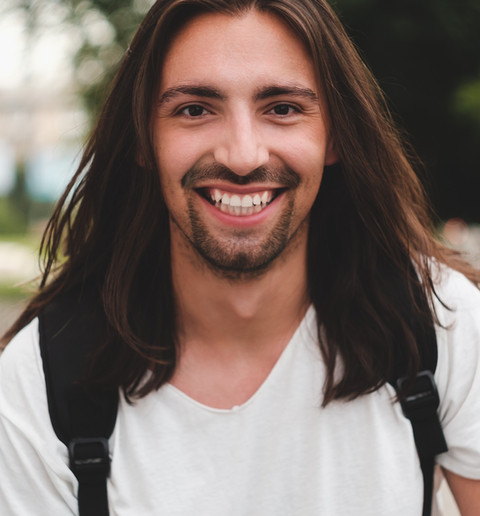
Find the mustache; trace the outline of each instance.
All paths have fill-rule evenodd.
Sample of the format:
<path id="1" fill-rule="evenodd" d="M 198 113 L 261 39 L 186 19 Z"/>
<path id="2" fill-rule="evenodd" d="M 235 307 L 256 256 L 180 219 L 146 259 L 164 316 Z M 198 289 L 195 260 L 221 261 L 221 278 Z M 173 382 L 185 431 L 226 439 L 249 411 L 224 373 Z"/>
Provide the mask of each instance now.
<path id="1" fill-rule="evenodd" d="M 194 188 L 201 182 L 207 180 L 223 180 L 233 184 L 244 186 L 253 183 L 276 183 L 288 188 L 296 188 L 300 183 L 300 177 L 294 170 L 287 166 L 270 167 L 262 166 L 255 169 L 247 175 L 239 175 L 235 173 L 227 167 L 218 163 L 214 163 L 207 165 L 194 165 L 185 173 L 181 180 L 181 184 L 183 188 Z"/>

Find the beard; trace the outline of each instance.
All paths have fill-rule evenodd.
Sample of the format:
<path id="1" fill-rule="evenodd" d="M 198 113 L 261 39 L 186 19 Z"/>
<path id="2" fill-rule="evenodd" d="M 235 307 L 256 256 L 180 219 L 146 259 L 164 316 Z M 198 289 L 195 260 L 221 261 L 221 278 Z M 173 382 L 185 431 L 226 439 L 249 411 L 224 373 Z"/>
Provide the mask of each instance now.
<path id="1" fill-rule="evenodd" d="M 188 218 L 191 231 L 187 232 L 184 228 L 170 213 L 170 217 L 211 270 L 218 275 L 232 279 L 237 279 L 257 276 L 267 271 L 273 263 L 284 251 L 299 228 L 292 229 L 292 223 L 294 212 L 294 205 L 293 196 L 289 199 L 278 220 L 268 234 L 258 238 L 253 229 L 237 229 L 231 230 L 225 235 L 214 235 L 201 218 L 193 198 L 198 193 L 193 193 L 188 202 Z M 272 168 L 263 167 L 256 169 L 246 176 L 238 176 L 226 167 L 217 164 L 204 167 L 195 166 L 188 170 L 182 179 L 182 187 L 193 192 L 196 185 L 205 180 L 225 180 L 233 184 L 244 185 L 251 183 L 272 182 L 290 190 L 296 188 L 300 182 L 298 174 L 288 167 Z"/>

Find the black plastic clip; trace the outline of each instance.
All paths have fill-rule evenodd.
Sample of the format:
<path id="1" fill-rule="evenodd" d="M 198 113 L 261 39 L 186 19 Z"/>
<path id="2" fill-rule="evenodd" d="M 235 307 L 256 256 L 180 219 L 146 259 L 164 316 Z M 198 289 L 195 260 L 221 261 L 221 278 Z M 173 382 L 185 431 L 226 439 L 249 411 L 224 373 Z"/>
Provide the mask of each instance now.
<path id="1" fill-rule="evenodd" d="M 412 386 L 408 390 L 406 396 L 401 401 L 401 406 L 406 417 L 411 420 L 414 419 L 416 420 L 429 418 L 436 413 L 440 401 L 438 391 L 431 371 L 427 370 L 419 372 Z M 398 380 L 397 385 L 399 391 L 401 390 L 406 380 L 403 378 Z"/>
<path id="2" fill-rule="evenodd" d="M 95 483 L 100 482 L 106 479 L 110 472 L 110 462 L 108 442 L 107 438 L 75 438 L 70 441 L 68 446 L 70 463 L 70 468 L 81 483 Z"/>

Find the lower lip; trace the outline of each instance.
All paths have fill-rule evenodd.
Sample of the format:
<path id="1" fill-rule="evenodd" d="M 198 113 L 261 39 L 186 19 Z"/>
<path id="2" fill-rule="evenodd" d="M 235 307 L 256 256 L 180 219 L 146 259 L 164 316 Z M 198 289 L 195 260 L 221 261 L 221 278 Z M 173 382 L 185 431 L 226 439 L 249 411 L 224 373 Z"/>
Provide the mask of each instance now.
<path id="1" fill-rule="evenodd" d="M 284 197 L 284 192 L 281 192 L 274 200 L 259 212 L 248 215 L 232 215 L 222 211 L 213 205 L 200 195 L 198 196 L 206 207 L 208 213 L 212 215 L 222 223 L 228 225 L 239 227 L 248 227 L 263 223 L 274 211 L 278 203 Z"/>

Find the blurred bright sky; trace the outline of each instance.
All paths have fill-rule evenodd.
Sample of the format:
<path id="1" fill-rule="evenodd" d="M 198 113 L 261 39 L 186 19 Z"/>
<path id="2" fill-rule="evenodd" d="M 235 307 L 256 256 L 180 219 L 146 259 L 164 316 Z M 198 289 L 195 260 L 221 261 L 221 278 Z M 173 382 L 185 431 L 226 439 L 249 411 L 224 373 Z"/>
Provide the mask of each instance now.
<path id="1" fill-rule="evenodd" d="M 37 23 L 33 31 L 28 30 L 28 14 L 23 10 L 13 8 L 16 0 L 0 0 L 0 92 L 4 99 L 4 108 L 8 109 L 9 99 L 31 95 L 56 98 L 57 92 L 68 89 L 72 84 L 73 71 L 72 58 L 82 40 L 80 29 L 65 22 L 66 8 L 54 2 L 39 1 L 35 2 Z M 31 194 L 40 200 L 55 200 L 71 175 L 77 150 L 66 150 L 59 141 L 54 147 L 45 149 L 27 157 L 27 187 Z M 0 134 L 0 195 L 6 195 L 11 189 L 14 182 L 15 160 L 13 150 L 4 134 Z"/>
<path id="2" fill-rule="evenodd" d="M 72 26 L 61 23 L 65 15 L 64 7 L 51 3 L 49 8 L 42 9 L 35 32 L 31 33 L 27 30 L 28 26 L 28 17 L 25 12 L 11 7 L 13 2 L 9 0 L 4 0 L 0 9 L 0 88 L 11 89 L 34 80 L 35 86 L 51 85 L 61 87 L 70 81 L 72 72 L 71 57 L 79 43 L 79 34 Z"/>

